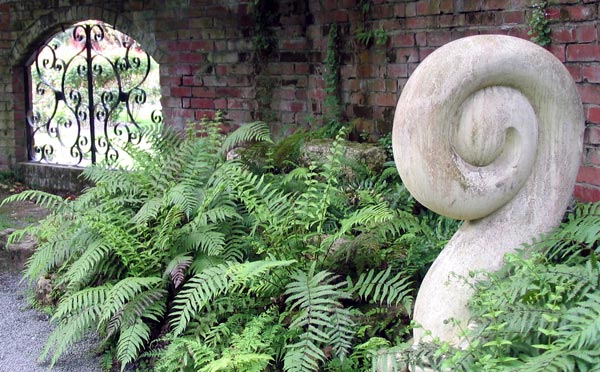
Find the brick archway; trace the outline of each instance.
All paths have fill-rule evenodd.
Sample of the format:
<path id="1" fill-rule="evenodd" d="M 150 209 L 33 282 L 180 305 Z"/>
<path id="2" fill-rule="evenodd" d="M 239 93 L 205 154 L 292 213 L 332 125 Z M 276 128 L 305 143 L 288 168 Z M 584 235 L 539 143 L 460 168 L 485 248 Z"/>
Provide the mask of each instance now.
<path id="1" fill-rule="evenodd" d="M 99 20 L 108 23 L 117 28 L 122 32 L 132 37 L 143 46 L 146 51 L 151 55 L 160 63 L 163 55 L 157 47 L 155 40 L 149 33 L 144 32 L 130 19 L 123 14 L 113 10 L 94 6 L 73 6 L 66 9 L 58 9 L 51 13 L 39 18 L 33 23 L 16 39 L 11 49 L 11 56 L 8 64 L 14 66 L 19 66 L 29 57 L 31 52 L 36 49 L 39 44 L 50 38 L 62 29 L 70 26 L 78 22 L 90 19 Z"/>
<path id="2" fill-rule="evenodd" d="M 9 56 L 5 62 L 9 70 L 10 80 L 6 83 L 13 88 L 3 94 L 9 96 L 4 99 L 11 103 L 4 115 L 3 119 L 6 127 L 14 133 L 14 141 L 11 146 L 14 150 L 9 153 L 7 158 L 2 161 L 12 169 L 16 164 L 27 160 L 27 152 L 26 127 L 21 124 L 25 122 L 25 111 L 27 98 L 25 94 L 25 77 L 28 72 L 24 66 L 26 61 L 30 58 L 32 53 L 43 43 L 57 33 L 78 22 L 90 19 L 95 19 L 103 21 L 112 25 L 133 38 L 160 64 L 164 54 L 158 49 L 153 34 L 145 32 L 124 14 L 114 10 L 96 6 L 71 6 L 63 8 L 58 8 L 49 13 L 39 17 L 25 29 L 20 32 L 12 46 Z"/>

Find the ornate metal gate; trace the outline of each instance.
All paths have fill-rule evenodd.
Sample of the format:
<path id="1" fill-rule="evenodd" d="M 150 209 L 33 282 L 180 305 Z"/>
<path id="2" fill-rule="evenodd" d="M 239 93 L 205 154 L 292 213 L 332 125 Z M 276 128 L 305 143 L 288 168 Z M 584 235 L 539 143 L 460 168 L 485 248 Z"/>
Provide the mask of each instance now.
<path id="1" fill-rule="evenodd" d="M 140 133 L 143 125 L 163 121 L 160 112 L 160 85 L 158 81 L 158 65 L 134 40 L 106 24 L 94 21 L 87 21 L 62 32 L 39 48 L 27 68 L 29 81 L 26 88 L 28 97 L 27 116 L 28 154 L 30 161 L 57 164 L 83 166 L 102 161 L 114 165 L 128 158 L 123 149 L 127 144 L 139 145 L 142 141 Z"/>

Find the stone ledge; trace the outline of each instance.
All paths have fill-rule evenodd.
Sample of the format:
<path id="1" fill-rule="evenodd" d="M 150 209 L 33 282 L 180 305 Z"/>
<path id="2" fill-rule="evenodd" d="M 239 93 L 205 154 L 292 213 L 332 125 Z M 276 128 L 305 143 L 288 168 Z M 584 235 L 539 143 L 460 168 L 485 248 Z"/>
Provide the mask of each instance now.
<path id="1" fill-rule="evenodd" d="M 19 163 L 17 167 L 19 172 L 23 177 L 24 183 L 31 188 L 57 193 L 76 193 L 81 192 L 88 185 L 79 177 L 84 168 L 49 164 L 31 163 Z"/>

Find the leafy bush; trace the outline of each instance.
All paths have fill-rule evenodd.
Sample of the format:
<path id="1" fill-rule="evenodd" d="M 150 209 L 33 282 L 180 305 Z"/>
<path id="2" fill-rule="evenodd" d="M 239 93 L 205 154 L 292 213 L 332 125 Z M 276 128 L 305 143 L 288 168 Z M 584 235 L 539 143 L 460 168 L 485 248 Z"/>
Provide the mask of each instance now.
<path id="1" fill-rule="evenodd" d="M 470 344 L 466 350 L 455 350 L 447 344 L 423 345 L 412 354 L 412 363 L 427 361 L 437 371 L 521 371 L 532 372 L 597 371 L 600 364 L 600 272 L 598 264 L 600 228 L 600 204 L 579 205 L 556 232 L 541 237 L 532 244 L 526 246 L 516 254 L 507 255 L 505 265 L 499 272 L 485 274 L 486 279 L 476 284 L 476 291 L 471 301 L 472 324 L 476 326 L 465 334 Z"/>
<path id="2" fill-rule="evenodd" d="M 324 164 L 292 169 L 289 173 L 255 173 L 241 160 L 226 160 L 226 153 L 239 143 L 257 141 L 271 143 L 264 123 L 248 123 L 226 138 L 219 133 L 219 119 L 203 122 L 198 127 L 191 124 L 184 135 L 155 127 L 144 133 L 151 150 L 127 149 L 135 161 L 131 168 L 114 170 L 100 165 L 87 168 L 82 175 L 95 185 L 72 202 L 40 191 L 27 191 L 6 201 L 32 199 L 55 211 L 38 226 L 29 229 L 42 243 L 27 264 L 25 275 L 31 280 L 53 272 L 63 292 L 52 320 L 58 324 L 41 356 L 50 358 L 51 366 L 75 342 L 89 332 L 97 331 L 103 338 L 105 351 L 120 363 L 121 369 L 142 359 L 152 362 L 155 371 L 362 371 L 370 368 L 371 358 L 381 347 L 405 340 L 414 284 L 436 253 L 425 253 L 425 249 L 439 250 L 457 225 L 441 218 L 413 214 L 418 209 L 398 181 L 395 172 L 386 171 L 376 177 L 350 183 L 342 182 L 344 132 L 339 133 Z M 16 240 L 24 231 L 12 236 Z"/>

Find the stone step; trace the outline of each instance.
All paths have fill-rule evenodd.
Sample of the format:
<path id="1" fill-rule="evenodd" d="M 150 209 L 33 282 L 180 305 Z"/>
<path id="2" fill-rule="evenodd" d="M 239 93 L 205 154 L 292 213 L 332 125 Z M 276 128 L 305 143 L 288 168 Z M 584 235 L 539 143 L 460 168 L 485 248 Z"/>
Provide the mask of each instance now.
<path id="1" fill-rule="evenodd" d="M 19 242 L 11 244 L 7 247 L 6 244 L 8 236 L 16 230 L 13 227 L 0 231 L 0 271 L 19 271 L 23 270 L 25 262 L 33 254 L 37 241 L 31 236 L 27 235 Z"/>

